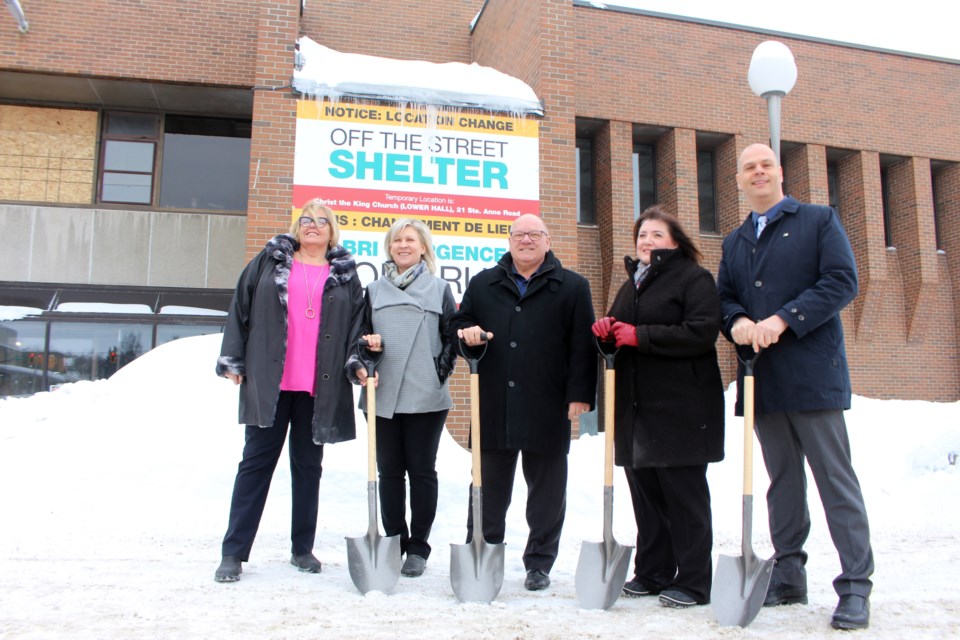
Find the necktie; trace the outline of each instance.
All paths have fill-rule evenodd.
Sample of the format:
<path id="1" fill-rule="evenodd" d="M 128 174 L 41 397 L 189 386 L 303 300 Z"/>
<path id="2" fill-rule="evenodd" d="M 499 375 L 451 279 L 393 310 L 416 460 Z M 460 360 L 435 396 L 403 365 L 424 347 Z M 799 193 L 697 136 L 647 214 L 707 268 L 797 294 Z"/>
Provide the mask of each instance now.
<path id="1" fill-rule="evenodd" d="M 758 239 L 767 224 L 768 220 L 766 215 L 760 215 L 757 219 L 756 232 Z"/>

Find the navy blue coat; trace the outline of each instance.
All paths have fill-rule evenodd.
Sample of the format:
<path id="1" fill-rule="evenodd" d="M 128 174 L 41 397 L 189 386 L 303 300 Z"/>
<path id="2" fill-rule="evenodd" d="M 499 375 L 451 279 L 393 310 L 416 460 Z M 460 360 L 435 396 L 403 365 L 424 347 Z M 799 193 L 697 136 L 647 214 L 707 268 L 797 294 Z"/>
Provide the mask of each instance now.
<path id="1" fill-rule="evenodd" d="M 856 264 L 848 238 L 835 211 L 827 206 L 801 204 L 788 196 L 757 239 L 751 215 L 724 239 L 717 284 L 721 301 L 723 333 L 729 340 L 732 323 L 743 314 L 758 322 L 776 313 L 790 328 L 759 358 L 755 367 L 755 410 L 758 415 L 770 412 L 846 409 L 850 408 L 851 388 L 840 312 L 858 293 Z M 742 415 L 742 383 L 743 365 L 738 370 L 737 415 Z"/>
<path id="2" fill-rule="evenodd" d="M 507 252 L 498 264 L 479 273 L 470 280 L 459 309 L 451 321 L 452 330 L 478 325 L 495 335 L 479 365 L 481 444 L 483 450 L 517 450 L 553 454 L 568 454 L 571 440 L 571 423 L 567 416 L 569 402 L 581 402 L 593 405 L 596 395 L 597 356 L 590 327 L 595 320 L 588 280 L 580 275 L 564 268 L 551 250 L 546 256 L 543 271 L 532 278 L 523 297 L 510 276 L 512 257 Z"/>

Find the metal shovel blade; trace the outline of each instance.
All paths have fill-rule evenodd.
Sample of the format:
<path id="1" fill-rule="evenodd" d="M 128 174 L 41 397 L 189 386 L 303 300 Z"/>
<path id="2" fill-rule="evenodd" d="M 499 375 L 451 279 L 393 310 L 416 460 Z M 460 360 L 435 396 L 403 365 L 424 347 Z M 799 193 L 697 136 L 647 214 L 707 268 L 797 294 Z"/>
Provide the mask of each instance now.
<path id="1" fill-rule="evenodd" d="M 745 627 L 751 623 L 762 607 L 770 581 L 774 562 L 773 559 L 762 560 L 751 552 L 748 556 L 735 557 L 724 555 L 719 556 L 716 574 L 712 585 L 711 596 L 715 617 L 721 625 Z"/>
<path id="2" fill-rule="evenodd" d="M 374 590 L 389 593 L 397 585 L 401 567 L 401 557 L 400 536 L 383 537 L 379 534 L 376 516 L 376 482 L 369 482 L 368 490 L 369 524 L 367 534 L 359 537 L 346 537 L 349 573 L 353 582 L 359 591 L 364 594 Z"/>
<path id="3" fill-rule="evenodd" d="M 460 602 L 475 602 L 488 603 L 494 600 L 502 587 L 504 575 L 505 543 L 489 544 L 484 540 L 482 532 L 482 489 L 474 485 L 472 492 L 473 529 L 471 542 L 464 544 L 451 544 L 451 556 L 450 575 L 452 589 Z"/>
<path id="4" fill-rule="evenodd" d="M 605 419 L 604 468 L 603 543 L 583 542 L 575 576 L 576 593 L 581 606 L 586 609 L 608 609 L 619 598 L 625 583 L 633 547 L 618 544 L 612 534 L 614 439 L 615 381 L 614 359 L 617 351 L 607 353 L 598 339 L 597 347 L 606 364 L 604 385 Z"/>

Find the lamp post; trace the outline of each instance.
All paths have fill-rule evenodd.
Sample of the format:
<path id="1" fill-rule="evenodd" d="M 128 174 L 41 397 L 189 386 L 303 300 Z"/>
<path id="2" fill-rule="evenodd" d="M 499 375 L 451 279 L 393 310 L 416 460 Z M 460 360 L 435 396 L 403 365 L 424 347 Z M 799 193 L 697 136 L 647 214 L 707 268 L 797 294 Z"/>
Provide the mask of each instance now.
<path id="1" fill-rule="evenodd" d="M 771 147 L 780 163 L 780 114 L 782 98 L 793 89 L 797 78 L 797 68 L 793 55 L 787 46 L 778 41 L 766 41 L 755 47 L 748 72 L 748 81 L 753 93 L 767 100 Z"/>

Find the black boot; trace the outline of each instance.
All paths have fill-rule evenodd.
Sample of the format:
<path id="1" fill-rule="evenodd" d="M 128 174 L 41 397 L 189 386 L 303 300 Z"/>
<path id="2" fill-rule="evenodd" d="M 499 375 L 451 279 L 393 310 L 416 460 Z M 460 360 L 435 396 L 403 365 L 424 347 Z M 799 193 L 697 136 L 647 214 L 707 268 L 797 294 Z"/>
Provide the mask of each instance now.
<path id="1" fill-rule="evenodd" d="M 868 598 L 852 594 L 841 595 L 832 618 L 832 627 L 836 629 L 849 630 L 862 629 L 866 629 L 869 624 L 870 607 Z"/>
<path id="2" fill-rule="evenodd" d="M 234 582 L 239 581 L 242 570 L 242 563 L 238 556 L 232 556 L 228 555 L 222 557 L 221 563 L 215 573 L 215 581 L 221 583 Z"/>

